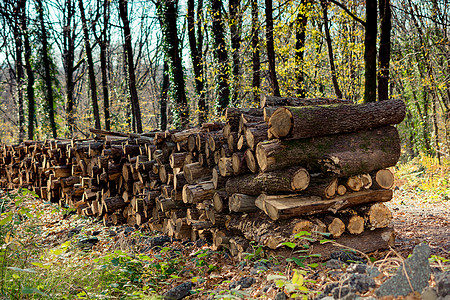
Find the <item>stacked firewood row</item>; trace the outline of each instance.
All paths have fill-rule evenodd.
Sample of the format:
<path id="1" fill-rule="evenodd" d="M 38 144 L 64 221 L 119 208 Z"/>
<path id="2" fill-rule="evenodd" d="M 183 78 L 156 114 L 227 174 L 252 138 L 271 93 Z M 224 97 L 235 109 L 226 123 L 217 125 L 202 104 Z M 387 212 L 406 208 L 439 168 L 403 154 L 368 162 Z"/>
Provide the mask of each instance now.
<path id="1" fill-rule="evenodd" d="M 5 188 L 26 187 L 35 191 L 43 198 L 76 209 L 79 214 L 96 217 L 106 224 L 119 224 L 140 225 L 180 239 L 211 239 L 215 248 L 226 247 L 235 255 L 244 252 L 252 240 L 275 250 L 284 242 L 301 242 L 293 236 L 303 231 L 330 233 L 335 239 L 346 233 L 356 237 L 365 231 L 389 227 L 392 215 L 384 203 L 392 198 L 393 175 L 388 168 L 395 165 L 400 155 L 400 142 L 397 131 L 392 125 L 401 122 L 405 113 L 404 103 L 398 100 L 356 105 L 337 99 L 304 99 L 263 97 L 260 108 L 227 108 L 225 123 L 205 123 L 200 127 L 178 131 L 152 132 L 141 134 L 133 134 L 96 130 L 91 130 L 96 137 L 90 140 L 50 140 L 43 142 L 27 141 L 17 145 L 2 145 L 0 151 L 1 186 Z"/>

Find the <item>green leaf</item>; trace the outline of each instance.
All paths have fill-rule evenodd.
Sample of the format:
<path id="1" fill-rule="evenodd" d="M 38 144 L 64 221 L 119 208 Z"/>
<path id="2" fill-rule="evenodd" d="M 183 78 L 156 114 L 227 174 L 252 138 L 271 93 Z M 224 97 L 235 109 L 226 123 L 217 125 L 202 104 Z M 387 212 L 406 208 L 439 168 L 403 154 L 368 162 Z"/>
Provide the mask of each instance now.
<path id="1" fill-rule="evenodd" d="M 7 269 L 14 271 L 20 272 L 35 273 L 36 273 L 36 271 L 31 269 L 23 269 L 15 267 L 7 267 Z"/>
<path id="2" fill-rule="evenodd" d="M 1 220 L 0 221 L 0 225 L 5 225 L 11 221 L 12 220 L 12 216 L 11 214 Z"/>
<path id="3" fill-rule="evenodd" d="M 316 263 L 312 263 L 307 265 L 312 268 L 317 268 L 319 265 Z"/>
<path id="4" fill-rule="evenodd" d="M 21 293 L 25 295 L 34 294 L 36 294 L 35 293 L 45 297 L 50 297 L 45 293 L 36 288 L 27 287 L 23 287 L 25 288 L 22 288 Z"/>
<path id="5" fill-rule="evenodd" d="M 306 231 L 301 231 L 297 233 L 297 235 L 296 233 L 294 237 L 297 238 L 299 238 L 303 236 L 310 236 L 311 234 L 310 232 Z"/>
<path id="6" fill-rule="evenodd" d="M 291 258 L 286 259 L 287 262 L 293 262 L 299 266 L 301 267 L 305 267 L 304 263 L 303 262 L 304 260 L 299 258 L 293 257 Z"/>
<path id="7" fill-rule="evenodd" d="M 283 242 L 282 245 L 286 246 L 292 249 L 294 249 L 296 246 L 296 244 L 291 242 Z"/>
<path id="8" fill-rule="evenodd" d="M 287 277 L 282 275 L 270 274 L 272 275 L 268 275 L 267 278 L 267 280 L 287 280 Z"/>

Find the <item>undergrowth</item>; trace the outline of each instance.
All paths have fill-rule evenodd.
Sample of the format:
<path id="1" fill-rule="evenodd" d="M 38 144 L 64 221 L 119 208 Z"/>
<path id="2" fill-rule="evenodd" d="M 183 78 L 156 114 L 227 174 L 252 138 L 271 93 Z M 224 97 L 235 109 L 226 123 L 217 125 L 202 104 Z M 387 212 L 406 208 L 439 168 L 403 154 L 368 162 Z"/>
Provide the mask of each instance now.
<path id="1" fill-rule="evenodd" d="M 0 222 L 0 299 L 156 299 L 158 294 L 165 282 L 176 276 L 181 271 L 180 262 L 182 258 L 181 254 L 164 247 L 157 255 L 150 257 L 146 255 L 116 250 L 110 253 L 101 253 L 94 251 L 86 252 L 79 248 L 73 240 L 69 240 L 59 245 L 52 247 L 41 242 L 46 234 L 43 230 L 41 220 L 42 212 L 22 205 L 26 198 L 36 196 L 26 190 L 20 190 L 16 193 L 7 193 L 1 200 L 0 207 L 2 215 Z"/>
<path id="2" fill-rule="evenodd" d="M 427 199 L 439 201 L 440 200 L 450 200 L 450 158 L 445 156 L 441 158 L 441 162 L 440 165 L 437 158 L 421 154 L 421 155 L 413 159 L 406 163 L 398 164 L 396 168 L 397 185 L 402 187 L 405 190 L 412 190 L 419 194 L 423 193 L 427 193 Z"/>

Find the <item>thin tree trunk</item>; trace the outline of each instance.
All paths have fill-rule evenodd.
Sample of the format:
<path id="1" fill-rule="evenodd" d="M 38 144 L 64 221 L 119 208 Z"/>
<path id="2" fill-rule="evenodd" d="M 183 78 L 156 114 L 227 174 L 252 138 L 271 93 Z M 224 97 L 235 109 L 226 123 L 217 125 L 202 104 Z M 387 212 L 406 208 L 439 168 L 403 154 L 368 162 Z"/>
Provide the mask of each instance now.
<path id="1" fill-rule="evenodd" d="M 24 73 L 22 59 L 23 49 L 22 36 L 20 28 L 19 15 L 20 5 L 18 2 L 15 10 L 14 15 L 13 34 L 15 42 L 15 50 L 16 54 L 15 61 L 17 89 L 18 99 L 18 114 L 19 136 L 19 142 L 22 142 L 25 135 L 24 124 L 25 123 L 24 116 L 24 107 L 23 103 L 24 99 L 23 95 L 24 77 Z"/>
<path id="2" fill-rule="evenodd" d="M 165 60 L 163 67 L 163 77 L 161 89 L 160 104 L 160 129 L 162 130 L 166 130 L 167 128 L 167 110 L 168 92 L 170 87 L 169 68 L 169 67 L 166 61 Z"/>
<path id="3" fill-rule="evenodd" d="M 95 77 L 94 65 L 93 61 L 92 52 L 87 24 L 87 20 L 86 20 L 84 8 L 82 0 L 78 0 L 83 30 L 84 35 L 85 47 L 88 65 L 88 74 L 90 86 L 93 111 L 95 123 L 95 129 L 101 129 L 99 110 L 98 104 L 97 91 L 97 87 Z"/>
<path id="4" fill-rule="evenodd" d="M 232 82 L 233 86 L 232 90 L 231 101 L 232 105 L 237 105 L 238 103 L 239 82 L 240 66 L 240 57 L 239 59 L 240 51 L 240 45 L 241 41 L 240 30 L 241 23 L 240 10 L 240 0 L 229 0 L 230 27 L 231 42 L 232 60 Z"/>
<path id="5" fill-rule="evenodd" d="M 365 72 L 365 82 L 364 103 L 377 101 L 377 81 L 376 83 L 377 75 L 376 66 L 377 51 L 376 47 L 377 29 L 377 0 L 366 0 L 366 14 L 365 37 L 364 44 L 365 48 L 364 50 Z"/>
<path id="6" fill-rule="evenodd" d="M 35 115 L 34 85 L 35 81 L 31 63 L 31 54 L 32 52 L 29 40 L 27 25 L 26 4 L 26 0 L 20 0 L 19 3 L 20 7 L 20 11 L 22 31 L 24 39 L 24 47 L 25 67 L 27 75 L 27 87 L 28 109 L 28 139 L 32 140 L 34 137 L 34 123 L 36 118 Z"/>
<path id="7" fill-rule="evenodd" d="M 273 15 L 272 0 L 265 0 L 266 25 L 266 35 L 267 51 L 269 66 L 269 74 L 270 84 L 272 88 L 273 94 L 275 96 L 280 96 L 279 86 L 276 74 L 275 61 L 274 41 L 273 38 Z"/>
<path id="8" fill-rule="evenodd" d="M 66 111 L 68 131 L 69 137 L 73 137 L 73 132 L 75 123 L 74 120 L 74 82 L 73 78 L 74 68 L 74 53 L 75 49 L 74 42 L 74 38 L 73 34 L 75 29 L 72 26 L 73 16 L 75 11 L 74 6 L 72 0 L 67 0 L 65 6 L 67 10 L 67 17 L 64 21 L 63 36 L 63 43 L 64 51 L 63 56 L 66 81 Z"/>
<path id="9" fill-rule="evenodd" d="M 323 13 L 324 27 L 328 52 L 331 73 L 333 85 L 335 92 L 336 96 L 340 99 L 344 98 L 343 97 L 342 93 L 339 87 L 338 80 L 337 82 L 336 70 L 334 60 L 333 50 L 332 45 L 331 38 L 328 25 L 328 10 L 327 5 L 328 4 L 323 1 L 321 1 L 322 9 Z"/>
<path id="10" fill-rule="evenodd" d="M 296 92 L 296 96 L 302 98 L 306 97 L 306 92 L 304 78 L 304 74 L 303 69 L 306 37 L 307 21 L 308 21 L 307 14 L 307 8 L 308 0 L 301 0 L 300 11 L 298 12 L 296 22 L 297 22 L 296 37 L 295 53 L 296 73 L 296 81 L 297 87 Z"/>
<path id="11" fill-rule="evenodd" d="M 259 89 L 260 87 L 260 59 L 259 36 L 259 20 L 258 0 L 252 0 L 251 3 L 252 25 L 251 32 L 252 52 L 252 66 L 253 76 L 252 80 L 253 96 L 254 102 L 257 103 L 260 101 Z"/>
<path id="12" fill-rule="evenodd" d="M 391 41 L 391 13 L 390 0 L 378 0 L 379 2 L 380 20 L 381 18 L 380 33 L 379 58 L 378 85 L 378 98 L 380 101 L 389 99 L 389 69 Z"/>
<path id="13" fill-rule="evenodd" d="M 131 30 L 129 25 L 128 14 L 128 0 L 119 0 L 119 12 L 123 25 L 123 29 L 125 40 L 125 46 L 127 58 L 130 94 L 134 120 L 135 122 L 137 132 L 140 133 L 142 132 L 142 126 L 141 115 L 136 85 L 135 73 L 133 56 L 131 38 Z"/>
<path id="14" fill-rule="evenodd" d="M 213 20 L 212 23 L 213 41 L 215 58 L 217 61 L 218 66 L 217 67 L 216 83 L 217 95 L 217 109 L 219 113 L 222 113 L 229 104 L 229 98 L 230 90 L 229 92 L 228 73 L 229 73 L 228 66 L 228 58 L 225 41 L 223 21 L 222 12 L 222 7 L 223 3 L 222 0 L 211 0 L 211 12 Z"/>
<path id="15" fill-rule="evenodd" d="M 109 13 L 110 13 L 109 6 L 110 0 L 103 0 L 103 26 L 101 35 L 100 50 L 100 59 L 102 80 L 103 102 L 105 122 L 105 130 L 111 130 L 110 109 L 108 84 L 107 67 L 107 54 L 108 38 L 107 33 L 108 35 Z"/>
<path id="16" fill-rule="evenodd" d="M 52 83 L 52 79 L 50 65 L 51 64 L 48 51 L 48 43 L 47 30 L 45 25 L 44 14 L 44 9 L 42 4 L 42 0 L 37 0 L 37 7 L 40 25 L 41 35 L 42 41 L 42 58 L 44 66 L 44 77 L 46 93 L 45 97 L 47 102 L 46 104 L 48 112 L 48 116 L 52 133 L 53 138 L 57 138 L 57 132 L 55 120 L 54 107 L 54 100 Z"/>
<path id="17" fill-rule="evenodd" d="M 198 98 L 199 96 L 198 107 L 199 112 L 198 115 L 198 120 L 199 124 L 205 122 L 206 118 L 206 113 L 204 99 L 203 69 L 202 64 L 202 49 L 198 42 L 198 41 L 202 42 L 202 34 L 201 29 L 199 26 L 197 33 L 195 31 L 195 13 L 194 9 L 195 5 L 194 0 L 188 0 L 187 20 L 188 30 L 189 43 L 194 74 L 195 80 L 195 85 Z M 202 10 L 202 0 L 200 0 L 198 10 Z M 197 17 L 197 22 L 201 23 L 201 19 Z M 198 40 L 196 37 L 196 34 L 198 36 Z"/>
<path id="18" fill-rule="evenodd" d="M 163 32 L 165 52 L 168 59 L 171 78 L 171 88 L 173 92 L 173 96 L 175 101 L 174 112 L 174 122 L 177 127 L 187 127 L 189 120 L 189 113 L 185 89 L 185 85 L 181 55 L 179 47 L 179 42 L 177 30 L 177 0 L 160 0 L 157 7 Z"/>

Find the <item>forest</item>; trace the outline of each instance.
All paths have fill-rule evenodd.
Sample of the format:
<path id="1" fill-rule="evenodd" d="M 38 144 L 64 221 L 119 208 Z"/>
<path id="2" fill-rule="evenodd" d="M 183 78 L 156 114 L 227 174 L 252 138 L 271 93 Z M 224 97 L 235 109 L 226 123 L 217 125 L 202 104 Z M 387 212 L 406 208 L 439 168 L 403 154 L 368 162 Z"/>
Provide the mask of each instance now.
<path id="1" fill-rule="evenodd" d="M 449 87 L 449 14 L 447 0 L 415 1 L 411 0 L 381 1 L 281 1 L 192 1 L 49 1 L 3 0 L 0 8 L 1 36 L 0 55 L 1 142 L 16 142 L 26 139 L 44 139 L 50 137 L 86 137 L 89 128 L 131 132 L 139 132 L 195 125 L 207 120 L 220 120 L 225 107 L 256 107 L 262 95 L 341 98 L 357 103 L 395 98 L 401 99 L 407 103 L 407 118 L 400 127 L 405 152 L 411 157 L 424 153 L 439 157 L 448 155 L 450 94 Z"/>

